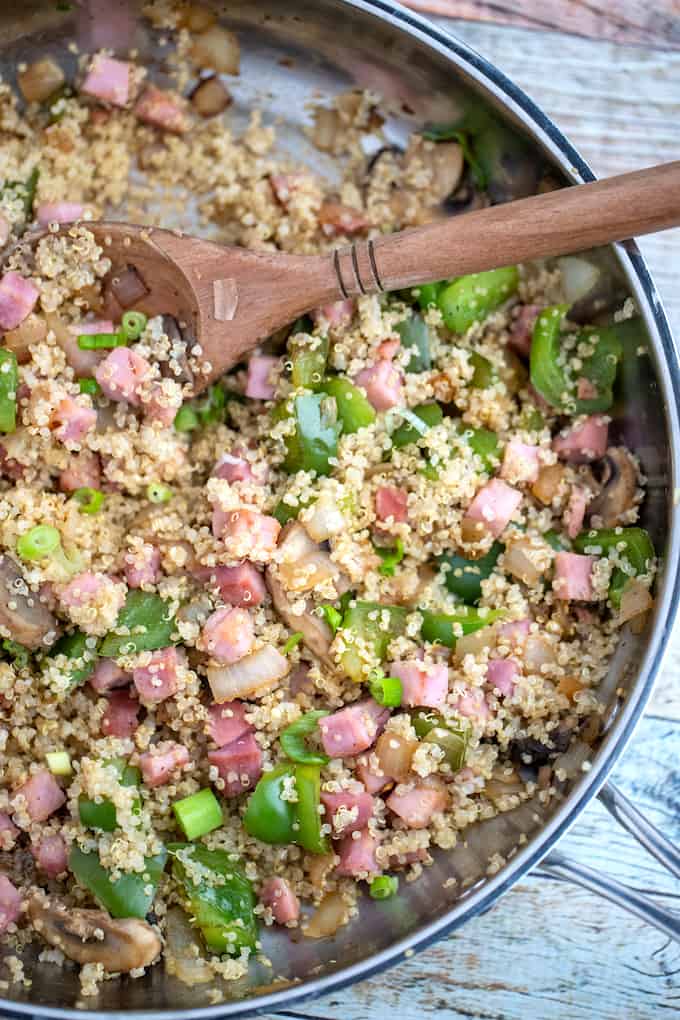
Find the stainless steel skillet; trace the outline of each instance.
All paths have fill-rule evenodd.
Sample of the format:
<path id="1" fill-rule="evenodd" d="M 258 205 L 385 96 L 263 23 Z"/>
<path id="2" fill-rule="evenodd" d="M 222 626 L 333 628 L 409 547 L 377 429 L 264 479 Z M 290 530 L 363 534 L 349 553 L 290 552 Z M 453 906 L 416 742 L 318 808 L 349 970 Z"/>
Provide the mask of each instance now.
<path id="1" fill-rule="evenodd" d="M 225 1003 L 212 1006 L 209 987 L 185 988 L 156 967 L 144 979 L 107 982 L 96 999 L 82 1001 L 75 972 L 26 959 L 32 987 L 13 986 L 0 1006 L 7 1015 L 107 1018 L 132 1014 L 186 1020 L 289 1008 L 296 999 L 316 995 L 374 972 L 484 911 L 538 862 L 549 873 L 590 884 L 678 938 L 678 920 L 603 876 L 586 875 L 553 847 L 601 786 L 625 747 L 646 704 L 677 609 L 680 530 L 673 497 L 680 475 L 680 365 L 658 296 L 634 242 L 594 254 L 622 290 L 634 297 L 645 323 L 648 357 L 629 355 L 614 419 L 618 434 L 640 457 L 650 484 L 643 519 L 663 557 L 654 618 L 640 637 L 626 632 L 601 695 L 607 706 L 608 727 L 588 772 L 583 772 L 579 747 L 563 763 L 570 776 L 562 800 L 547 813 L 537 805 L 508 814 L 470 833 L 465 845 L 439 857 L 418 882 L 407 885 L 395 901 L 362 902 L 361 916 L 332 940 L 292 942 L 286 933 L 265 934 L 265 950 L 274 967 L 253 966 L 247 979 L 224 987 Z M 310 148 L 300 129 L 309 119 L 308 101 L 314 92 L 329 96 L 358 84 L 384 94 L 392 114 L 385 127 L 390 140 L 396 142 L 424 122 L 450 120 L 464 103 L 484 102 L 529 145 L 527 156 L 509 155 L 495 184 L 495 201 L 537 188 L 546 167 L 564 182 L 592 179 L 590 171 L 560 132 L 513 83 L 477 54 L 409 12 L 381 0 L 230 0 L 223 20 L 239 34 L 243 56 L 241 77 L 230 82 L 238 122 L 253 105 L 265 108 L 267 117 L 282 119 L 282 144 L 331 174 L 332 166 Z M 50 52 L 72 70 L 76 60 L 66 44 L 79 31 L 83 47 L 116 44 L 107 32 L 135 28 L 134 44 L 158 66 L 163 51 L 155 34 L 128 15 L 141 5 L 112 0 L 99 5 L 96 19 L 89 21 L 75 8 L 62 12 L 52 0 L 6 0 L 0 10 L 0 68 L 10 82 L 17 63 Z M 616 791 L 606 788 L 605 801 L 645 844 L 677 869 L 678 855 L 634 815 Z M 494 875 L 487 875 L 488 859 L 496 852 L 508 860 Z M 443 885 L 451 875 L 459 884 Z M 527 841 L 516 851 L 521 834 Z"/>

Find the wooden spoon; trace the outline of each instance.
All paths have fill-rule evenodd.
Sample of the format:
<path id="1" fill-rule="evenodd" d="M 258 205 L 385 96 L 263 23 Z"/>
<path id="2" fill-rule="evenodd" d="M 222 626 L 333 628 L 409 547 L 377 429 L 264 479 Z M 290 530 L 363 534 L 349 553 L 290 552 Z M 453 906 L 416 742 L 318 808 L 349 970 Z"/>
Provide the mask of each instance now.
<path id="1" fill-rule="evenodd" d="M 163 311 L 174 316 L 202 348 L 203 376 L 194 384 L 197 393 L 268 336 L 312 308 L 359 295 L 387 291 L 534 259 L 567 254 L 680 224 L 680 160 L 601 181 L 574 186 L 465 214 L 410 230 L 358 242 L 320 256 L 302 256 L 264 253 L 224 246 L 171 231 L 111 222 L 87 223 L 116 269 L 135 267 L 151 294 L 133 306 L 155 313 Z"/>

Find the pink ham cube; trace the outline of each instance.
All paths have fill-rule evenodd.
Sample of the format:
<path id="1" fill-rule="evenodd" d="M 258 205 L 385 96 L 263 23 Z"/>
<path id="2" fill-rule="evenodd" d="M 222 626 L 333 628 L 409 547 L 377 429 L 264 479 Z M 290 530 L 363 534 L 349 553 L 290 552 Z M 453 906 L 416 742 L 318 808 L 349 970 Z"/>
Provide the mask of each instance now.
<path id="1" fill-rule="evenodd" d="M 58 599 L 62 607 L 69 609 L 76 609 L 95 602 L 106 589 L 110 589 L 110 598 L 115 602 L 117 611 L 121 609 L 125 601 L 125 594 L 123 589 L 107 575 L 102 573 L 94 573 L 86 571 L 77 575 L 62 588 L 58 595 Z"/>
<path id="2" fill-rule="evenodd" d="M 376 517 L 382 522 L 391 520 L 395 523 L 405 523 L 408 518 L 408 493 L 403 489 L 393 486 L 382 486 L 376 491 L 375 500 Z"/>
<path id="3" fill-rule="evenodd" d="M 213 535 L 223 540 L 228 555 L 234 559 L 247 559 L 264 563 L 269 560 L 276 546 L 281 527 L 276 518 L 246 508 L 225 512 L 217 506 L 213 512 Z"/>
<path id="4" fill-rule="evenodd" d="M 65 444 L 72 443 L 79 444 L 90 431 L 95 428 L 97 420 L 97 413 L 91 406 L 87 406 L 70 396 L 66 396 L 59 402 L 50 419 L 50 424 L 54 431 L 56 438 Z"/>
<path id="5" fill-rule="evenodd" d="M 255 607 L 261 604 L 266 596 L 266 588 L 261 572 L 251 563 L 247 561 L 234 566 L 219 566 L 212 568 L 202 568 L 201 576 L 205 578 L 208 587 L 217 589 L 224 602 L 237 607 Z"/>
<path id="6" fill-rule="evenodd" d="M 521 306 L 511 328 L 508 344 L 517 354 L 528 358 L 531 350 L 533 328 L 537 318 L 542 309 L 539 305 L 530 304 Z"/>
<path id="7" fill-rule="evenodd" d="M 54 878 L 66 872 L 68 867 L 68 854 L 65 840 L 59 835 L 51 835 L 41 839 L 38 844 L 31 847 L 31 852 L 39 869 L 46 873 L 50 878 Z"/>
<path id="8" fill-rule="evenodd" d="M 133 111 L 136 117 L 143 122 L 172 133 L 181 134 L 188 130 L 189 122 L 186 112 L 179 98 L 159 89 L 154 84 L 148 84 L 134 106 Z"/>
<path id="9" fill-rule="evenodd" d="M 505 447 L 503 460 L 500 472 L 500 477 L 514 484 L 533 483 L 538 477 L 540 468 L 539 451 L 538 447 L 515 440 L 511 440 Z"/>
<path id="10" fill-rule="evenodd" d="M 138 700 L 131 695 L 129 689 L 114 691 L 108 699 L 108 704 L 101 721 L 101 731 L 104 736 L 112 736 L 122 739 L 131 737 L 137 729 L 140 706 Z"/>
<path id="11" fill-rule="evenodd" d="M 151 365 L 147 360 L 130 349 L 125 347 L 118 347 L 113 349 L 101 363 L 94 369 L 94 375 L 102 390 L 109 399 L 116 401 L 124 401 L 134 406 L 140 405 L 139 389 L 148 378 L 151 372 Z"/>
<path id="12" fill-rule="evenodd" d="M 80 91 L 117 107 L 123 107 L 127 105 L 130 94 L 130 81 L 132 65 L 98 53 L 93 59 Z"/>
<path id="13" fill-rule="evenodd" d="M 596 601 L 597 597 L 594 592 L 592 580 L 592 571 L 597 560 L 596 556 L 564 552 L 560 552 L 555 556 L 554 565 L 555 576 L 553 582 L 553 589 L 557 598 L 567 601 Z"/>
<path id="14" fill-rule="evenodd" d="M 33 822 L 43 822 L 63 806 L 66 800 L 64 792 L 50 772 L 46 769 L 42 769 L 33 775 L 16 790 L 13 801 L 16 805 L 20 796 L 24 799 L 27 813 Z"/>
<path id="15" fill-rule="evenodd" d="M 68 466 L 62 470 L 59 476 L 59 487 L 61 491 L 69 493 L 81 488 L 99 488 L 101 484 L 101 465 L 98 455 L 88 450 L 81 450 L 80 452 L 72 454 L 69 459 Z"/>
<path id="16" fill-rule="evenodd" d="M 588 499 L 586 491 L 581 486 L 573 485 L 570 491 L 568 503 L 563 516 L 564 524 L 567 530 L 567 536 L 574 540 L 583 528 L 584 518 L 588 503 Z"/>
<path id="17" fill-rule="evenodd" d="M 350 299 L 345 299 L 320 307 L 313 312 L 312 316 L 316 324 L 326 324 L 329 329 L 338 329 L 349 324 L 354 313 L 354 301 Z"/>
<path id="18" fill-rule="evenodd" d="M 507 642 L 513 647 L 518 647 L 523 645 L 530 632 L 531 626 L 531 620 L 527 618 L 523 618 L 499 625 L 497 633 L 499 640 Z"/>
<path id="19" fill-rule="evenodd" d="M 149 787 L 154 788 L 166 784 L 172 776 L 190 762 L 190 755 L 188 749 L 182 744 L 172 741 L 165 741 L 140 756 L 139 762 L 144 782 Z"/>
<path id="20" fill-rule="evenodd" d="M 228 454 L 223 454 L 216 465 L 212 475 L 226 480 L 231 484 L 243 481 L 252 483 L 257 481 L 249 462 L 241 457 Z"/>
<path id="21" fill-rule="evenodd" d="M 118 665 L 114 659 L 100 658 L 97 662 L 93 672 L 90 676 L 88 681 L 91 687 L 97 692 L 102 694 L 117 688 L 129 686 L 131 679 L 131 674 L 125 671 Z"/>
<path id="22" fill-rule="evenodd" d="M 356 755 L 372 746 L 384 727 L 389 717 L 389 710 L 379 705 L 372 699 L 367 699 L 347 707 L 319 720 L 321 739 L 325 752 L 333 758 Z"/>
<path id="23" fill-rule="evenodd" d="M 370 226 L 370 222 L 363 212 L 352 207 L 336 202 L 323 202 L 319 210 L 318 217 L 322 232 L 328 237 L 351 236 L 364 230 Z"/>
<path id="24" fill-rule="evenodd" d="M 300 913 L 300 904 L 297 896 L 287 880 L 277 875 L 265 881 L 260 891 L 259 896 L 260 903 L 271 910 L 275 923 L 285 925 L 298 920 Z"/>
<path id="25" fill-rule="evenodd" d="M 208 713 L 207 731 L 212 741 L 220 747 L 231 743 L 252 730 L 252 725 L 245 720 L 245 713 L 249 706 L 240 701 L 233 701 L 219 704 L 215 703 L 209 706 Z"/>
<path id="26" fill-rule="evenodd" d="M 445 663 L 426 666 L 421 662 L 403 661 L 390 664 L 389 674 L 401 680 L 402 684 L 402 703 L 410 707 L 426 707 L 439 708 L 445 704 L 448 691 L 448 668 Z"/>
<path id="27" fill-rule="evenodd" d="M 288 174 L 276 173 L 269 175 L 269 182 L 276 200 L 283 206 L 287 206 L 293 194 L 307 177 L 303 174 L 295 173 Z"/>
<path id="28" fill-rule="evenodd" d="M 238 608 L 227 609 L 223 608 L 215 611 L 208 617 L 201 634 L 201 647 L 216 661 L 225 664 L 232 664 L 245 657 L 252 648 L 254 640 L 254 631 L 252 617 L 248 611 Z"/>
<path id="29" fill-rule="evenodd" d="M 39 297 L 39 292 L 35 285 L 15 272 L 6 272 L 0 278 L 0 330 L 11 330 L 18 326 L 32 311 Z"/>
<path id="30" fill-rule="evenodd" d="M 61 223 L 68 223 L 81 219 L 84 211 L 82 204 L 73 202 L 63 201 L 56 202 L 44 202 L 39 205 L 36 212 L 36 217 L 40 225 L 47 226 L 52 222 Z"/>
<path id="31" fill-rule="evenodd" d="M 381 871 L 376 859 L 377 838 L 366 828 L 349 834 L 342 839 L 337 848 L 337 852 L 340 859 L 336 867 L 336 874 L 357 878 L 364 878 Z"/>
<path id="32" fill-rule="evenodd" d="M 606 453 L 608 438 L 608 423 L 601 415 L 593 415 L 588 417 L 579 424 L 561 432 L 553 439 L 552 448 L 560 458 L 573 463 L 585 463 L 600 459 Z"/>
<path id="33" fill-rule="evenodd" d="M 465 516 L 464 521 L 470 522 L 481 525 L 480 538 L 482 533 L 488 534 L 495 538 L 500 536 L 521 504 L 522 494 L 500 479 L 494 478 L 481 488 L 472 501 Z"/>
<path id="34" fill-rule="evenodd" d="M 416 783 L 411 787 L 399 787 L 389 795 L 386 801 L 387 807 L 403 821 L 409 829 L 420 829 L 428 827 L 434 813 L 444 811 L 448 803 L 448 797 L 444 789 L 437 786 L 427 786 L 422 783 Z"/>
<path id="35" fill-rule="evenodd" d="M 380 359 L 374 364 L 362 370 L 354 379 L 355 384 L 365 390 L 368 400 L 376 410 L 383 411 L 402 403 L 402 395 L 403 375 L 399 368 L 395 367 L 390 359 Z"/>
<path id="36" fill-rule="evenodd" d="M 462 687 L 462 692 L 457 699 L 455 705 L 455 709 L 460 715 L 470 719 L 478 725 L 484 725 L 490 714 L 490 710 L 483 691 L 479 687 L 474 687 L 464 684 Z"/>
<path id="37" fill-rule="evenodd" d="M 4 933 L 20 916 L 22 905 L 22 897 L 20 893 L 8 878 L 4 874 L 0 874 L 0 934 Z"/>
<path id="38" fill-rule="evenodd" d="M 133 682 L 142 702 L 153 706 L 171 697 L 177 692 L 179 683 L 178 676 L 179 654 L 173 646 L 151 652 L 150 661 L 146 665 L 135 667 L 133 671 Z"/>
<path id="39" fill-rule="evenodd" d="M 357 777 L 363 784 L 367 792 L 372 795 L 379 793 L 392 783 L 392 777 L 383 773 L 373 772 L 365 762 L 360 761 L 356 767 L 356 773 Z"/>
<path id="40" fill-rule="evenodd" d="M 162 383 L 154 383 L 142 401 L 142 411 L 146 418 L 159 423 L 167 428 L 172 425 L 182 402 L 181 397 L 181 391 L 175 390 L 169 393 Z"/>
<path id="41" fill-rule="evenodd" d="M 272 400 L 275 395 L 275 386 L 271 380 L 277 374 L 281 364 L 280 358 L 271 356 L 259 355 L 254 355 L 249 359 L 245 395 L 253 399 Z"/>
<path id="42" fill-rule="evenodd" d="M 488 663 L 487 672 L 487 681 L 491 689 L 498 691 L 503 697 L 512 697 L 516 686 L 516 679 L 519 673 L 519 667 L 516 661 L 509 659 L 490 659 Z"/>
<path id="43" fill-rule="evenodd" d="M 124 559 L 124 572 L 127 584 L 131 588 L 140 588 L 151 587 L 157 584 L 161 577 L 161 557 L 160 550 L 154 545 L 146 543 L 140 547 L 136 547 L 134 551 L 127 552 Z"/>
<path id="44" fill-rule="evenodd" d="M 344 835 L 364 828 L 373 814 L 374 806 L 373 796 L 366 792 L 352 793 L 347 790 L 335 793 L 322 792 L 320 799 L 325 808 L 325 822 L 332 825 L 335 834 Z"/>
<path id="45" fill-rule="evenodd" d="M 235 797 L 250 789 L 256 784 L 262 773 L 262 751 L 252 732 L 248 732 L 218 750 L 209 751 L 207 756 L 210 764 L 216 766 L 220 777 L 224 782 L 224 795 L 228 797 Z"/>

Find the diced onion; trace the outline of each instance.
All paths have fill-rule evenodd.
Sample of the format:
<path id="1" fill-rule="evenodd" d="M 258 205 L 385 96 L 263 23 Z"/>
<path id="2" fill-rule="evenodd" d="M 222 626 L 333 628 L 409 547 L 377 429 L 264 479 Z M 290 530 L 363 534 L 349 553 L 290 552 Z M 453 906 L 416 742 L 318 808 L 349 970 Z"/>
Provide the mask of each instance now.
<path id="1" fill-rule="evenodd" d="M 558 496 L 560 488 L 564 478 L 565 470 L 564 466 L 560 464 L 556 464 L 542 467 L 536 480 L 532 485 L 531 490 L 533 496 L 546 506 L 551 505 L 554 499 Z"/>
<path id="2" fill-rule="evenodd" d="M 279 542 L 277 559 L 279 566 L 278 572 L 286 590 L 294 592 L 307 592 L 319 584 L 329 579 L 338 577 L 340 571 L 327 552 L 319 548 L 299 522 L 291 522 L 284 531 Z"/>
<path id="3" fill-rule="evenodd" d="M 266 645 L 232 665 L 220 666 L 210 665 L 207 669 L 207 678 L 216 702 L 220 703 L 234 699 L 258 696 L 273 688 L 290 670 L 290 661 L 271 645 Z"/>
<path id="4" fill-rule="evenodd" d="M 547 665 L 553 665 L 556 661 L 556 651 L 554 646 L 547 636 L 539 634 L 530 634 L 527 638 L 524 651 L 524 665 L 530 671 L 539 672 L 542 666 Z"/>
<path id="5" fill-rule="evenodd" d="M 639 578 L 631 578 L 627 583 L 622 594 L 619 614 L 617 620 L 618 624 L 622 624 L 637 617 L 641 614 L 645 613 L 653 606 L 653 600 L 648 588 Z"/>
<path id="6" fill-rule="evenodd" d="M 491 648 L 495 645 L 497 625 L 490 625 L 457 639 L 455 647 L 455 658 L 461 661 L 468 653 L 476 656 L 483 651 Z"/>
<path id="7" fill-rule="evenodd" d="M 599 282 L 600 270 L 596 265 L 582 258 L 573 256 L 566 256 L 557 260 L 557 264 L 562 274 L 562 287 L 565 299 L 568 303 L 572 304 L 589 294 Z"/>
<path id="8" fill-rule="evenodd" d="M 314 123 L 311 136 L 315 146 L 322 151 L 333 151 L 341 127 L 339 115 L 336 110 L 318 106 L 314 113 Z"/>
<path id="9" fill-rule="evenodd" d="M 48 98 L 64 84 L 65 78 L 63 71 L 51 58 L 47 57 L 30 64 L 25 70 L 18 73 L 17 80 L 20 91 L 27 102 L 42 102 Z"/>
<path id="10" fill-rule="evenodd" d="M 304 935 L 313 938 L 323 938 L 333 935 L 339 928 L 348 923 L 349 919 L 349 910 L 348 905 L 341 893 L 337 891 L 326 894 L 307 924 L 303 928 Z"/>
<path id="11" fill-rule="evenodd" d="M 209 28 L 216 23 L 216 15 L 211 11 L 204 7 L 198 5 L 190 4 L 180 10 L 179 19 L 179 23 L 181 27 L 187 28 L 190 32 L 197 33 L 205 32 Z"/>
<path id="12" fill-rule="evenodd" d="M 527 585 L 532 586 L 538 583 L 542 576 L 542 570 L 538 567 L 531 554 L 533 547 L 530 539 L 519 539 L 507 548 L 504 557 L 504 569 L 513 576 Z"/>
<path id="13" fill-rule="evenodd" d="M 314 503 L 301 513 L 301 519 L 307 532 L 315 542 L 321 542 L 326 540 L 330 537 L 342 533 L 346 528 L 346 522 L 343 514 L 330 492 L 322 492 Z"/>
<path id="14" fill-rule="evenodd" d="M 195 36 L 190 55 L 193 62 L 201 68 L 208 68 L 220 73 L 239 75 L 240 59 L 240 46 L 237 38 L 234 33 L 218 25 L 213 25 L 205 31 Z"/>
<path id="15" fill-rule="evenodd" d="M 168 910 L 166 932 L 166 968 L 168 973 L 176 977 L 183 983 L 190 986 L 206 983 L 214 979 L 213 971 L 201 954 L 201 948 L 196 935 L 190 924 L 184 911 L 177 907 Z"/>
<path id="16" fill-rule="evenodd" d="M 28 362 L 30 355 L 29 346 L 42 342 L 45 338 L 47 333 L 47 325 L 44 319 L 34 313 L 30 313 L 16 328 L 5 332 L 3 346 L 14 352 L 19 363 Z"/>
<path id="17" fill-rule="evenodd" d="M 190 101 L 193 107 L 200 116 L 208 117 L 214 116 L 226 110 L 232 102 L 232 98 L 226 87 L 216 74 L 201 80 L 191 94 Z"/>
<path id="18" fill-rule="evenodd" d="M 379 761 L 380 769 L 387 777 L 395 779 L 400 782 L 405 780 L 410 773 L 413 754 L 417 748 L 418 742 L 401 736 L 393 732 L 385 732 L 379 738 L 376 745 L 376 755 Z"/>

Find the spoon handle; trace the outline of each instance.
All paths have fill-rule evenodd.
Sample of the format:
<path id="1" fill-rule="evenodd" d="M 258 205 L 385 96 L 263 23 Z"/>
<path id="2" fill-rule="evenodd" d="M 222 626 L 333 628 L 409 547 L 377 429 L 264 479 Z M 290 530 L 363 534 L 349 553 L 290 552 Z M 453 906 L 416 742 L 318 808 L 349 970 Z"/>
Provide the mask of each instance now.
<path id="1" fill-rule="evenodd" d="M 330 256 L 342 297 L 386 291 L 500 267 L 532 259 L 563 255 L 680 225 L 680 160 L 619 176 L 557 190 L 440 221 L 436 223 L 367 241 L 361 241 L 336 251 Z"/>

